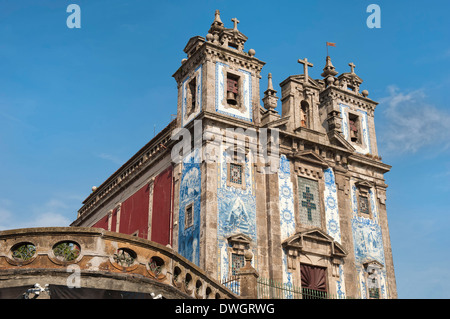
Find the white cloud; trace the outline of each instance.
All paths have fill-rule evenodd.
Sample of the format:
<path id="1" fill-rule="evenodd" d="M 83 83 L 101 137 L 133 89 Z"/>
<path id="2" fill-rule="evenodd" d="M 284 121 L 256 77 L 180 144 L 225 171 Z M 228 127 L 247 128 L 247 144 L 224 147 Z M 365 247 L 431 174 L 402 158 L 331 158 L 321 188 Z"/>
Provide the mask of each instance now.
<path id="1" fill-rule="evenodd" d="M 450 114 L 445 112 L 426 102 L 426 96 L 423 90 L 416 90 L 404 93 L 400 91 L 397 87 L 392 86 L 388 88 L 390 96 L 380 99 L 380 103 L 384 105 L 384 113 L 385 123 L 381 132 L 379 142 L 385 152 L 401 154 L 408 153 L 414 153 L 423 148 L 431 146 L 438 146 L 440 150 L 447 149 L 450 145 Z"/>
<path id="2" fill-rule="evenodd" d="M 64 227 L 69 226 L 72 221 L 68 217 L 58 213 L 48 212 L 46 213 L 41 214 L 34 220 L 32 220 L 28 222 L 29 227 Z"/>
<path id="3" fill-rule="evenodd" d="M 16 229 L 21 228 L 44 227 L 68 227 L 72 221 L 76 218 L 76 214 L 74 211 L 78 208 L 79 196 L 69 195 L 65 194 L 49 199 L 43 203 L 34 203 L 30 209 L 17 204 L 7 199 L 0 199 L 0 230 Z"/>
<path id="4" fill-rule="evenodd" d="M 96 155 L 98 157 L 105 160 L 111 161 L 112 163 L 121 165 L 125 162 L 113 155 L 105 153 L 101 153 Z"/>

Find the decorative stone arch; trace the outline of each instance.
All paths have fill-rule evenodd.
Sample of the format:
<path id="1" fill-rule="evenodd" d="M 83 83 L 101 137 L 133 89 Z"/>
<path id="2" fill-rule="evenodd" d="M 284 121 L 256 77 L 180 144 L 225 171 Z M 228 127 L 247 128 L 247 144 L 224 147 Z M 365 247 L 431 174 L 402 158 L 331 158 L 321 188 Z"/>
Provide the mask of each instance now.
<path id="1" fill-rule="evenodd" d="M 326 268 L 327 278 L 328 292 L 335 294 L 335 283 L 339 278 L 339 266 L 344 263 L 344 258 L 348 255 L 343 247 L 330 236 L 319 228 L 314 228 L 310 229 L 302 229 L 282 242 L 282 246 L 286 253 L 287 257 L 287 270 L 293 274 L 293 278 L 296 285 L 301 286 L 300 264 L 306 264 Z"/>

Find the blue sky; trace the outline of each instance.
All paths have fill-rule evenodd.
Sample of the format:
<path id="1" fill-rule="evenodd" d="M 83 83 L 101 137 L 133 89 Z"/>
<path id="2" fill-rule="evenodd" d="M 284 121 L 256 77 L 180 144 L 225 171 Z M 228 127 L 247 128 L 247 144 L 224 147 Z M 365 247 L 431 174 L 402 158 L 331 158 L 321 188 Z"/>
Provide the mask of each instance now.
<path id="1" fill-rule="evenodd" d="M 315 65 L 308 73 L 318 79 L 325 64 L 326 42 L 336 42 L 336 47 L 329 50 L 334 65 L 340 73 L 349 71 L 348 62 L 356 63 L 355 71 L 364 81 L 362 88 L 369 90 L 369 97 L 379 102 L 375 114 L 379 150 L 384 162 L 393 166 L 392 171 L 386 174 L 388 218 L 399 298 L 450 298 L 450 253 L 448 201 L 450 193 L 450 113 L 447 100 L 450 83 L 450 24 L 448 19 L 449 1 L 282 1 L 136 1 L 34 0 L 8 1 L 0 0 L 0 229 L 42 226 L 68 226 L 76 217 L 76 213 L 94 185 L 98 186 L 167 124 L 176 110 L 177 94 L 176 83 L 172 76 L 185 56 L 183 49 L 191 36 L 206 36 L 216 9 L 220 9 L 222 20 L 228 28 L 232 26 L 231 17 L 240 19 L 238 29 L 249 37 L 245 49 L 254 48 L 257 58 L 267 63 L 262 71 L 261 96 L 267 85 L 267 74 L 272 72 L 275 89 L 280 92 L 278 84 L 290 75 L 303 73 L 297 59 L 306 57 Z M 68 29 L 66 7 L 73 2 L 81 7 L 81 29 Z M 366 7 L 373 2 L 381 7 L 381 29 L 368 29 Z"/>

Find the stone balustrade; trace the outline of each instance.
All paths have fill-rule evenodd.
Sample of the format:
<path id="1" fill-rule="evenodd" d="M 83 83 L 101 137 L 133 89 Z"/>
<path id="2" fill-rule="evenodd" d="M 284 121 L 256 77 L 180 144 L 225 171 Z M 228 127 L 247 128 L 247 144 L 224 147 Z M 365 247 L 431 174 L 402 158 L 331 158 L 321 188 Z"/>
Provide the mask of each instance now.
<path id="1" fill-rule="evenodd" d="M 216 280 L 212 279 L 201 269 L 168 247 L 138 237 L 112 232 L 97 228 L 71 227 L 44 227 L 0 231 L 0 289 L 5 288 L 39 284 L 43 287 L 47 285 L 75 285 L 78 279 L 79 287 L 86 288 L 115 290 L 151 294 L 161 294 L 164 298 L 230 299 L 239 298 Z"/>

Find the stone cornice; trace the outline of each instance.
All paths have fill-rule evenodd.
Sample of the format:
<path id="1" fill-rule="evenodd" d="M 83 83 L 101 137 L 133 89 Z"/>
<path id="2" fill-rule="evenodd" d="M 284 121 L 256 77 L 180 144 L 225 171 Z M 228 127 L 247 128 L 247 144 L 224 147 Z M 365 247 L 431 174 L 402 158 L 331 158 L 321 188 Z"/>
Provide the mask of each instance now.
<path id="1" fill-rule="evenodd" d="M 204 42 L 199 49 L 196 50 L 189 58 L 185 60 L 177 71 L 172 75 L 179 84 L 185 76 L 194 68 L 198 65 L 201 64 L 206 60 L 216 60 L 224 63 L 228 63 L 232 62 L 255 73 L 255 76 L 258 76 L 262 68 L 265 64 L 265 62 L 251 56 L 245 52 L 240 52 L 234 49 L 221 46 L 208 42 Z"/>
<path id="2" fill-rule="evenodd" d="M 354 162 L 365 165 L 377 168 L 380 171 L 384 174 L 385 173 L 389 172 L 392 167 L 392 166 L 381 162 L 381 161 L 374 160 L 367 157 L 361 154 L 355 154 L 357 153 L 350 155 L 348 158 L 349 162 L 353 161 Z"/>
<path id="3" fill-rule="evenodd" d="M 327 103 L 328 99 L 335 100 L 339 100 L 344 103 L 346 103 L 357 106 L 369 112 L 369 114 L 373 116 L 373 113 L 378 103 L 370 99 L 351 91 L 346 90 L 333 86 L 331 86 L 320 92 L 320 104 Z"/>
<path id="4" fill-rule="evenodd" d="M 259 74 L 262 68 L 266 63 L 256 58 L 251 56 L 245 52 L 240 52 L 234 49 L 221 46 L 209 42 L 205 42 L 205 51 L 209 56 L 213 56 L 219 61 L 225 63 L 233 62 L 239 65 L 244 68 L 255 71 L 255 76 Z"/>

